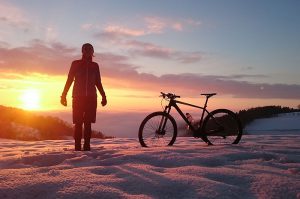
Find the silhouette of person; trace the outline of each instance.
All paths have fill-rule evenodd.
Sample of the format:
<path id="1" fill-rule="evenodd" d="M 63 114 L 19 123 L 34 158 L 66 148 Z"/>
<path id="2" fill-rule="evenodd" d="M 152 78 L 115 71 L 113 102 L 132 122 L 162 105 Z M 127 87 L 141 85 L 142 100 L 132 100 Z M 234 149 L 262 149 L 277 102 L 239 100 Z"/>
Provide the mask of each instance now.
<path id="1" fill-rule="evenodd" d="M 83 150 L 88 151 L 90 150 L 91 124 L 96 122 L 97 96 L 96 86 L 99 91 L 102 97 L 102 106 L 105 106 L 107 103 L 106 97 L 101 81 L 99 66 L 97 63 L 92 60 L 94 52 L 94 49 L 92 45 L 88 43 L 82 45 L 82 59 L 73 61 L 69 71 L 67 80 L 62 93 L 60 101 L 62 105 L 67 106 L 67 101 L 66 97 L 69 89 L 74 80 L 74 84 L 72 94 L 72 106 L 73 124 L 75 124 L 74 132 L 75 146 L 76 151 L 81 151 L 82 128 L 83 123 L 84 125 L 84 141 Z"/>

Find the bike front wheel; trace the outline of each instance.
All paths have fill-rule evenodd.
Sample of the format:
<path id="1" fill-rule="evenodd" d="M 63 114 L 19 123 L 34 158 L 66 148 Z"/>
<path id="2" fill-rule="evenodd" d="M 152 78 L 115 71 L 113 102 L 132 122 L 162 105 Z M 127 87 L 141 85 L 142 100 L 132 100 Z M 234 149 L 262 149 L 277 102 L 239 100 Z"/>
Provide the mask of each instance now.
<path id="1" fill-rule="evenodd" d="M 240 121 L 237 115 L 233 112 L 229 110 L 225 109 L 217 109 L 208 114 L 203 123 L 203 127 L 202 131 L 204 135 L 205 135 L 209 142 L 209 144 L 238 144 L 242 136 L 242 126 Z"/>
<path id="2" fill-rule="evenodd" d="M 173 145 L 176 139 L 177 133 L 177 125 L 173 117 L 170 115 L 166 113 L 162 112 L 154 112 L 147 116 L 142 122 L 139 129 L 139 133 L 138 135 L 141 146 L 146 147 L 150 147 L 169 146 Z"/>

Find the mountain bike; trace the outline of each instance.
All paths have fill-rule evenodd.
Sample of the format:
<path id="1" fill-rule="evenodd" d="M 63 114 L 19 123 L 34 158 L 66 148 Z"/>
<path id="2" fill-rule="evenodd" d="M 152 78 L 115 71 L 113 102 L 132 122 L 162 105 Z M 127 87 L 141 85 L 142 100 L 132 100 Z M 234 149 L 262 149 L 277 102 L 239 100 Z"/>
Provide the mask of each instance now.
<path id="1" fill-rule="evenodd" d="M 200 138 L 209 145 L 218 144 L 238 144 L 242 136 L 243 131 L 242 126 L 237 114 L 227 109 L 217 109 L 211 112 L 207 110 L 208 99 L 217 93 L 200 94 L 206 97 L 206 100 L 203 107 L 176 100 L 176 99 L 181 97 L 171 93 L 163 93 L 162 91 L 160 97 L 169 102 L 165 107 L 163 111 L 154 112 L 145 117 L 140 126 L 138 135 L 140 143 L 142 147 L 159 146 L 172 146 L 176 140 L 177 134 L 177 124 L 174 118 L 170 114 L 172 106 L 174 107 L 193 133 L 193 137 Z M 177 104 L 181 104 L 203 110 L 199 122 L 191 121 L 181 110 Z M 205 112 L 206 114 L 204 119 Z"/>

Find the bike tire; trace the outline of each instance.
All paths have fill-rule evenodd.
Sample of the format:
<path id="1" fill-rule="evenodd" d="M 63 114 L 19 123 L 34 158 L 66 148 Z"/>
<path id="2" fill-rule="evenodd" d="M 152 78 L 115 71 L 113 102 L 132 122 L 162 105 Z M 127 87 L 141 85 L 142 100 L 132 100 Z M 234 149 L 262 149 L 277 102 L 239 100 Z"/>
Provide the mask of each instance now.
<path id="1" fill-rule="evenodd" d="M 204 120 L 202 128 L 202 132 L 209 142 L 208 144 L 238 144 L 241 139 L 243 132 L 242 126 L 240 121 L 237 115 L 233 112 L 227 109 L 217 109 L 208 114 Z"/>
<path id="2" fill-rule="evenodd" d="M 139 134 L 138 132 L 139 141 L 142 147 L 148 147 L 171 146 L 173 145 L 176 139 L 177 135 L 177 125 L 175 119 L 170 115 L 164 112 L 154 112 L 145 117 L 145 118 L 142 122 L 139 128 Z M 163 117 L 167 119 L 166 123 L 166 127 L 167 127 L 165 135 L 158 134 L 157 131 L 159 127 L 159 123 Z"/>

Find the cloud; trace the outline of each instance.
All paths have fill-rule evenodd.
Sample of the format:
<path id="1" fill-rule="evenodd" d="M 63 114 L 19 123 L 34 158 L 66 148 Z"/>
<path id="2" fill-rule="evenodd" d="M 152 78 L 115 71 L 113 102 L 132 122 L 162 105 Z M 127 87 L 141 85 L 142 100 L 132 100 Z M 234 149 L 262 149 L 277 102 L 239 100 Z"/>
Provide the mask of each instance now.
<path id="1" fill-rule="evenodd" d="M 111 67 L 108 62 L 103 64 L 102 67 L 103 74 L 108 75 L 109 78 L 116 79 L 119 81 L 115 86 L 151 91 L 155 92 L 164 91 L 177 93 L 181 93 L 187 96 L 194 96 L 203 92 L 216 92 L 222 95 L 228 95 L 239 98 L 256 98 L 260 99 L 265 98 L 298 99 L 300 99 L 300 85 L 292 84 L 293 85 L 283 84 L 253 83 L 245 81 L 239 81 L 233 78 L 242 77 L 246 77 L 249 75 L 233 75 L 232 77 L 194 74 L 187 73 L 185 74 L 168 74 L 160 76 L 156 76 L 152 74 L 144 73 L 138 73 L 134 67 L 129 65 L 125 64 L 120 68 L 114 68 L 115 64 Z M 260 75 L 252 75 L 256 77 L 260 77 Z"/>
<path id="2" fill-rule="evenodd" d="M 157 17 L 145 17 L 144 20 L 145 24 L 145 28 L 131 28 L 124 25 L 109 24 L 105 27 L 99 32 L 94 33 L 94 37 L 97 39 L 101 38 L 101 42 L 107 42 L 113 44 L 113 46 L 122 50 L 126 52 L 130 55 L 134 57 L 139 56 L 149 57 L 162 59 L 173 60 L 186 64 L 195 63 L 199 61 L 204 57 L 204 53 L 200 52 L 192 52 L 182 51 L 158 45 L 149 42 L 139 41 L 139 37 L 151 34 L 158 34 L 163 33 L 166 29 L 170 29 L 178 31 L 183 31 L 185 26 L 198 26 L 202 23 L 191 19 L 177 20 L 165 18 Z M 92 24 L 85 24 L 81 26 L 84 29 L 90 29 L 95 26 Z"/>
<path id="3" fill-rule="evenodd" d="M 198 21 L 191 19 L 185 19 L 179 20 L 173 19 L 154 16 L 143 17 L 144 26 L 143 24 L 140 28 L 131 28 L 125 25 L 121 25 L 110 23 L 103 28 L 103 30 L 95 34 L 96 37 L 102 36 L 103 37 L 111 38 L 112 39 L 128 37 L 137 37 L 145 35 L 156 34 L 160 34 L 164 33 L 167 29 L 172 30 L 178 31 L 182 31 L 188 28 L 193 27 L 197 27 L 203 24 L 199 21 Z M 90 30 L 96 27 L 97 27 L 98 30 L 99 28 L 100 27 L 94 24 L 88 23 L 83 25 L 82 24 L 81 29 L 86 30 Z"/>
<path id="4" fill-rule="evenodd" d="M 195 94 L 200 94 L 200 92 L 216 92 L 223 95 L 230 95 L 234 97 L 243 98 L 269 98 L 296 99 L 300 99 L 300 85 L 273 84 L 261 83 L 263 84 L 250 83 L 250 82 L 227 79 L 221 76 L 211 76 L 192 74 L 181 74 L 175 75 L 169 74 L 158 77 L 156 76 L 149 76 L 146 74 L 139 74 L 135 81 L 138 82 L 145 78 L 145 80 L 143 81 L 152 82 L 151 88 L 146 89 L 155 91 L 158 87 L 162 90 L 169 91 L 177 93 L 183 93 L 186 95 L 195 96 Z"/>
<path id="5" fill-rule="evenodd" d="M 40 40 L 33 40 L 26 46 L 11 48 L 7 46 L 0 46 L 0 71 L 8 73 L 11 75 L 15 73 L 41 73 L 53 75 L 59 75 L 66 74 L 73 60 L 81 58 L 81 53 L 80 49 L 70 47 L 58 42 L 47 43 Z M 95 58 L 100 64 L 104 64 L 112 68 L 116 68 L 121 71 L 125 71 L 130 69 L 135 71 L 136 66 L 128 64 L 128 57 L 109 53 L 95 53 Z M 108 75 L 113 74 L 113 70 L 108 70 Z"/>
<path id="6" fill-rule="evenodd" d="M 119 38 L 137 37 L 154 34 L 161 34 L 168 30 L 182 31 L 202 25 L 202 22 L 192 19 L 174 19 L 162 17 L 154 16 L 149 16 L 142 18 L 142 25 L 138 28 L 132 28 L 125 24 L 120 25 L 115 23 L 109 23 L 103 28 L 96 24 L 90 23 L 86 23 L 81 25 L 81 29 L 87 31 L 99 31 L 93 35 L 96 37 L 100 37 L 105 38 L 112 40 L 121 39 Z"/>
<path id="7" fill-rule="evenodd" d="M 137 55 L 137 54 L 139 55 L 151 57 L 155 57 L 159 58 L 170 59 L 173 52 L 173 50 L 169 48 L 165 48 L 151 43 L 138 41 L 136 40 L 129 40 L 131 41 L 126 41 L 125 44 L 129 49 L 129 52 L 132 54 Z"/>
<path id="8" fill-rule="evenodd" d="M 202 22 L 196 20 L 190 19 L 176 19 L 166 18 L 154 16 L 147 16 L 149 17 L 145 17 L 144 20 L 146 24 L 147 30 L 146 32 L 149 33 L 154 34 L 159 34 L 163 33 L 166 29 L 169 29 L 177 31 L 182 31 L 186 29 L 190 29 L 192 27 L 198 27 L 203 24 L 202 23 Z"/>
<path id="9" fill-rule="evenodd" d="M 165 91 L 177 93 L 181 93 L 187 96 L 194 96 L 203 92 L 216 92 L 222 95 L 230 95 L 239 98 L 256 98 L 260 99 L 265 98 L 298 99 L 300 99 L 300 85 L 292 84 L 293 85 L 283 84 L 253 83 L 245 81 L 240 81 L 233 79 L 239 77 L 246 77 L 249 75 L 233 75 L 232 77 L 194 74 L 186 73 L 188 74 L 168 74 L 160 76 L 156 76 L 152 74 L 144 73 L 138 73 L 135 67 L 125 64 L 120 67 L 115 68 L 115 64 L 112 65 L 108 62 L 104 62 L 101 69 L 105 75 L 112 79 L 117 79 L 115 86 L 118 86 L 122 88 L 128 88 L 144 90 L 156 92 Z M 252 75 L 256 77 L 260 77 L 260 75 Z"/>
<path id="10" fill-rule="evenodd" d="M 43 28 L 45 32 L 45 39 L 47 42 L 56 41 L 59 36 L 57 35 L 59 35 L 57 30 L 56 28 L 52 26 L 47 26 L 49 27 L 45 27 Z"/>
<path id="11" fill-rule="evenodd" d="M 176 81 L 177 86 L 179 84 L 184 91 L 185 87 L 191 95 L 197 91 L 210 92 L 216 92 L 220 94 L 229 95 L 234 97 L 247 98 L 277 98 L 296 99 L 300 99 L 300 92 L 300 85 L 273 84 L 261 83 L 252 83 L 244 81 L 239 81 L 224 77 L 225 76 L 218 76 L 190 74 L 181 74 L 179 75 L 166 75 L 161 77 L 167 82 Z"/>
<path id="12" fill-rule="evenodd" d="M 4 2 L 0 2 L 0 22 L 1 22 L 10 26 L 20 28 L 29 28 L 27 27 L 31 24 L 30 23 L 25 14 L 22 10 L 14 6 L 7 4 L 2 3 Z"/>
<path id="13" fill-rule="evenodd" d="M 166 27 L 166 22 L 162 18 L 156 17 L 145 17 L 144 19 L 146 23 L 147 31 L 147 32 L 152 33 L 162 33 L 164 28 Z"/>
<path id="14" fill-rule="evenodd" d="M 203 23 L 199 20 L 190 19 L 186 19 L 185 22 L 191 26 L 197 27 L 202 25 Z"/>
<path id="15" fill-rule="evenodd" d="M 182 52 L 178 51 L 180 52 L 175 52 L 174 54 L 174 58 L 182 63 L 188 64 L 190 63 L 194 63 L 200 61 L 203 57 L 204 53 L 198 52 Z"/>
<path id="16" fill-rule="evenodd" d="M 225 79 L 237 79 L 252 78 L 266 78 L 270 77 L 268 75 L 258 74 L 236 74 L 232 75 L 224 77 L 220 77 L 220 78 Z"/>
<path id="17" fill-rule="evenodd" d="M 86 24 L 82 24 L 81 27 L 82 30 L 86 30 L 86 31 L 90 30 L 95 26 L 93 24 L 89 23 L 84 23 Z"/>
<path id="18" fill-rule="evenodd" d="M 114 42 L 112 43 L 118 42 L 123 39 L 129 38 L 132 37 L 136 37 L 141 36 L 146 34 L 144 30 L 142 29 L 137 29 L 129 28 L 124 26 L 114 25 L 109 25 L 105 27 L 103 31 L 99 32 L 94 34 L 95 37 L 99 38 L 99 37 L 107 39 L 107 41 Z"/>
<path id="19" fill-rule="evenodd" d="M 181 23 L 177 22 L 173 24 L 172 23 L 172 27 L 174 30 L 181 31 L 183 30 L 183 25 Z"/>
<path id="20" fill-rule="evenodd" d="M 238 80 L 247 77 L 266 77 L 263 75 L 255 75 L 241 74 L 229 76 L 215 75 L 206 75 L 186 73 L 187 74 L 167 74 L 160 76 L 147 73 L 139 73 L 137 70 L 138 66 L 130 64 L 130 57 L 108 53 L 95 53 L 95 61 L 99 63 L 102 76 L 106 87 L 134 89 L 135 90 L 158 92 L 163 91 L 178 93 L 187 96 L 194 96 L 200 94 L 200 92 L 216 92 L 225 95 L 230 95 L 234 97 L 245 98 L 265 98 L 300 99 L 300 85 L 292 84 L 279 84 L 257 83 Z M 53 75 L 66 75 L 68 71 L 71 61 L 80 57 L 79 50 L 65 45 L 61 43 L 45 43 L 38 40 L 34 40 L 27 47 L 10 48 L 0 47 L 0 58 L 3 62 L 0 66 L 1 74 L 9 73 L 12 78 L 18 78 L 18 74 L 31 73 L 39 73 Z M 167 51 L 165 56 L 174 56 L 172 53 Z M 17 76 L 13 77 L 15 73 Z"/>
<path id="21" fill-rule="evenodd" d="M 140 56 L 156 58 L 170 60 L 175 60 L 185 64 L 194 63 L 200 61 L 203 57 L 205 53 L 199 52 L 188 52 L 180 51 L 170 48 L 165 47 L 148 42 L 144 42 L 128 38 L 128 36 L 132 36 L 143 35 L 142 30 L 141 32 L 135 31 L 127 31 L 127 28 L 125 32 L 118 31 L 114 31 L 108 32 L 108 31 L 95 34 L 95 36 L 98 40 L 100 36 L 102 40 L 105 39 L 113 44 L 119 48 L 123 49 L 133 57 Z"/>
<path id="22" fill-rule="evenodd" d="M 254 69 L 254 67 L 252 66 L 247 66 L 240 68 L 245 71 L 250 71 Z"/>
<path id="23" fill-rule="evenodd" d="M 9 48 L 0 47 L 0 60 L 4 61 L 0 66 L 0 70 L 4 70 L 20 72 L 38 72 L 42 73 L 55 74 L 65 72 L 64 68 L 62 66 L 70 66 L 70 59 L 74 58 L 74 52 L 76 52 L 74 48 L 70 48 L 60 43 L 53 43 L 49 45 L 39 40 L 34 40 L 27 46 L 23 47 Z"/>
<path id="24" fill-rule="evenodd" d="M 197 62 L 201 60 L 203 56 L 203 54 L 199 52 L 187 52 L 177 51 L 170 48 L 166 48 L 161 46 L 146 42 L 142 42 L 135 40 L 130 40 L 125 43 L 129 49 L 130 50 L 128 50 L 131 55 L 139 55 L 147 57 L 151 57 L 163 59 L 170 59 L 177 60 L 182 63 L 193 63 Z"/>
<path id="25" fill-rule="evenodd" d="M 8 86 L 4 85 L 0 85 L 0 89 L 2 90 L 3 88 L 4 90 L 10 88 Z"/>
<path id="26" fill-rule="evenodd" d="M 126 36 L 140 36 L 145 34 L 145 31 L 140 29 L 133 29 L 125 27 L 113 25 L 109 25 L 111 26 L 107 26 L 104 30 L 104 32 L 115 34 Z"/>

